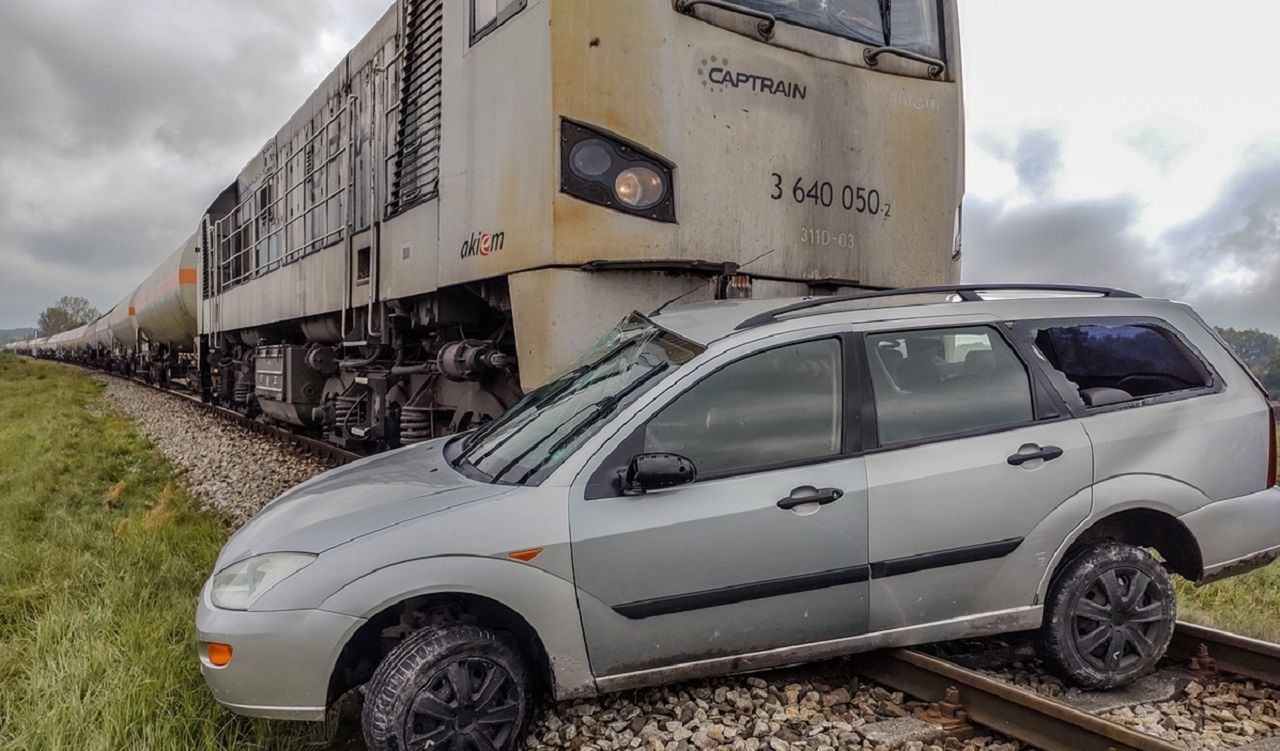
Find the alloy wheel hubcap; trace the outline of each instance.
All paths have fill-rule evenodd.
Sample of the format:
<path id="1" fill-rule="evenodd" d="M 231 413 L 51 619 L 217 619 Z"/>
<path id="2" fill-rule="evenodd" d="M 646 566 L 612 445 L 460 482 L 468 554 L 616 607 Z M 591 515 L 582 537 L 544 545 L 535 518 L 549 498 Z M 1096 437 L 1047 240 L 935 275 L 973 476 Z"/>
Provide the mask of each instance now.
<path id="1" fill-rule="evenodd" d="M 510 747 L 515 735 L 520 714 L 519 696 L 515 681 L 505 668 L 488 659 L 466 657 L 449 663 L 437 670 L 414 697 L 407 713 L 405 739 L 407 748 L 416 751 L 495 751 Z"/>
<path id="2" fill-rule="evenodd" d="M 1075 605 L 1071 620 L 1073 639 L 1078 652 L 1095 669 L 1110 672 L 1121 671 L 1145 660 L 1156 652 L 1158 631 L 1166 614 L 1158 584 L 1149 576 L 1133 567 L 1117 567 L 1101 573 Z"/>

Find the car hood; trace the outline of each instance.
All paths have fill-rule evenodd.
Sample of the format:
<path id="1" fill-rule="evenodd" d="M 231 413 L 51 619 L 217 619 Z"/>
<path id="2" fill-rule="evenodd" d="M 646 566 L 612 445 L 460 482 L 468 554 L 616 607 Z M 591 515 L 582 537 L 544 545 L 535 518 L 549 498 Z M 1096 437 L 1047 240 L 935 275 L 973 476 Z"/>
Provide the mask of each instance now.
<path id="1" fill-rule="evenodd" d="M 442 439 L 365 458 L 317 476 L 289 490 L 264 508 L 228 541 L 217 561 L 216 570 L 248 557 L 271 552 L 321 552 L 394 525 L 451 508 L 504 495 L 513 488 L 474 481 L 457 472 L 444 458 L 443 448 L 449 439 Z"/>

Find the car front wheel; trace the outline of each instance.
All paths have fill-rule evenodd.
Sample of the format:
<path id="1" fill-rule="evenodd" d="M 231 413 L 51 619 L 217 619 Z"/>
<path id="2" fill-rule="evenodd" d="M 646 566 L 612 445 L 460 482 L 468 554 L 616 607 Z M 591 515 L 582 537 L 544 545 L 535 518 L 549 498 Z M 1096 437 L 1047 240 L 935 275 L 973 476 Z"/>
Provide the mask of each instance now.
<path id="1" fill-rule="evenodd" d="M 457 749 L 461 751 L 508 751 L 517 748 L 531 715 L 534 701 L 533 681 L 520 653 L 506 636 L 476 626 L 451 624 L 428 628 L 408 636 L 385 657 L 367 687 L 362 723 L 368 751 L 423 751 Z"/>
<path id="2" fill-rule="evenodd" d="M 1175 594 L 1170 577 L 1164 566 L 1143 548 L 1117 543 L 1104 543 L 1083 548 L 1066 561 L 1051 586 L 1039 635 L 1041 650 L 1052 668 L 1077 685 L 1095 690 L 1122 687 L 1152 670 L 1168 648 L 1176 620 Z"/>

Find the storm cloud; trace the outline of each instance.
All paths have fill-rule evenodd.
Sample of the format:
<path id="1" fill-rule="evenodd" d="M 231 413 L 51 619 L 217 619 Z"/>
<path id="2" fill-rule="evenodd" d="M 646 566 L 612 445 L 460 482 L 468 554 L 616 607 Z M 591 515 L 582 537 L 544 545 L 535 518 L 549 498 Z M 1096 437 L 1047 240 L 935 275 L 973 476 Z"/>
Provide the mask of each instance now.
<path id="1" fill-rule="evenodd" d="M 30 325 L 45 306 L 64 293 L 86 296 L 103 311 L 111 306 L 194 231 L 201 210 L 290 115 L 390 4 L 391 0 L 192 0 L 180 4 L 151 0 L 109 4 L 87 0 L 11 0 L 0 5 L 0 328 Z"/>
<path id="2" fill-rule="evenodd" d="M 1035 200 L 966 200 L 963 275 L 970 282 L 1045 282 L 1115 286 L 1150 295 L 1190 301 L 1214 324 L 1280 330 L 1280 193 L 1280 149 L 1259 146 L 1249 151 L 1215 202 L 1177 226 L 1150 237 L 1141 228 L 1142 205 L 1136 196 L 1121 194 L 1107 198 L 1068 199 L 1045 192 L 1063 166 L 1061 159 L 1043 157 L 1061 152 L 1060 147 L 1045 143 L 1044 131 L 1034 131 L 1027 136 L 1035 146 L 995 152 L 1008 159 L 1022 183 L 1022 194 L 1035 196 Z M 1031 170 L 1023 160 L 1028 153 L 1035 155 Z M 1138 138 L 1134 146 L 1147 145 Z"/>

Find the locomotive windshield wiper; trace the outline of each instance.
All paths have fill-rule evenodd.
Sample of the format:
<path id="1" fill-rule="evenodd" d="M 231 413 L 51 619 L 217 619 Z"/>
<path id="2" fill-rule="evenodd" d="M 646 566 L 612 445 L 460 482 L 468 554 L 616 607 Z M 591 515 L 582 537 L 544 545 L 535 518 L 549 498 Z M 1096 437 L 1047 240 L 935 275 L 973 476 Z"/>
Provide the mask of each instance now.
<path id="1" fill-rule="evenodd" d="M 692 15 L 694 8 L 699 5 L 705 5 L 723 10 L 748 16 L 758 19 L 757 30 L 761 37 L 767 40 L 772 38 L 777 21 L 776 17 L 771 13 L 724 0 L 678 0 L 676 10 L 682 14 Z"/>

